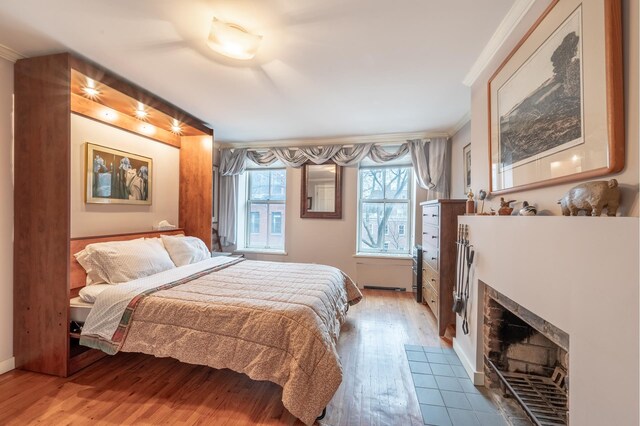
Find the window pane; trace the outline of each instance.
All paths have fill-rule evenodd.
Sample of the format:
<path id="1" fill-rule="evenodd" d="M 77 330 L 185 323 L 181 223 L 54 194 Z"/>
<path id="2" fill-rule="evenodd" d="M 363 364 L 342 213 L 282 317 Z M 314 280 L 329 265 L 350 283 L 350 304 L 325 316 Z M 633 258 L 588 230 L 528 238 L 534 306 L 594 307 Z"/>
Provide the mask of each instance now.
<path id="1" fill-rule="evenodd" d="M 390 252 L 403 252 L 408 251 L 409 247 L 408 248 L 409 243 L 404 231 L 404 227 L 408 221 L 408 203 L 386 203 L 384 210 L 384 220 L 389 232 L 385 234 L 384 242 Z"/>
<path id="2" fill-rule="evenodd" d="M 384 235 L 384 227 L 383 223 L 384 211 L 384 203 L 362 203 L 361 211 L 360 240 L 360 249 L 364 251 L 380 250 L 383 246 Z"/>
<path id="3" fill-rule="evenodd" d="M 408 190 L 410 174 L 409 172 L 409 168 L 404 167 L 402 168 L 390 168 L 386 170 L 385 179 L 385 188 L 386 190 L 385 199 L 407 199 L 409 194 Z"/>
<path id="4" fill-rule="evenodd" d="M 266 247 L 267 241 L 267 235 L 268 229 L 267 225 L 268 211 L 268 204 L 250 204 L 250 231 L 248 237 L 248 246 L 257 248 L 262 247 Z"/>
<path id="5" fill-rule="evenodd" d="M 268 242 L 268 248 L 273 249 L 280 249 L 284 248 L 284 234 L 285 212 L 285 204 L 270 204 L 269 207 L 271 218 L 269 239 Z"/>
<path id="6" fill-rule="evenodd" d="M 249 178 L 249 198 L 253 200 L 267 200 L 269 197 L 269 187 L 270 171 L 250 171 Z"/>
<path id="7" fill-rule="evenodd" d="M 361 199 L 380 199 L 384 198 L 384 188 L 383 184 L 384 180 L 384 169 L 374 168 L 369 169 L 360 169 Z"/>
<path id="8" fill-rule="evenodd" d="M 272 200 L 285 200 L 286 192 L 286 170 L 272 170 L 271 173 L 271 192 L 270 196 Z"/>

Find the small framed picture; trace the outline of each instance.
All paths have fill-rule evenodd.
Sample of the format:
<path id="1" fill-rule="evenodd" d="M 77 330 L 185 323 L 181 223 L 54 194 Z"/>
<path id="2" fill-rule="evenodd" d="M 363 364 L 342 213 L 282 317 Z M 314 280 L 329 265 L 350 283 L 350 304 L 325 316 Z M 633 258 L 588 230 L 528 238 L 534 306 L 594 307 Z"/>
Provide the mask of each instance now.
<path id="1" fill-rule="evenodd" d="M 85 171 L 86 203 L 97 204 L 119 204 L 152 205 L 152 159 L 138 155 L 86 142 L 86 166 Z"/>
<path id="2" fill-rule="evenodd" d="M 464 193 L 467 193 L 471 187 L 471 145 L 469 142 L 463 149 L 463 162 L 464 180 L 463 178 L 464 186 Z"/>

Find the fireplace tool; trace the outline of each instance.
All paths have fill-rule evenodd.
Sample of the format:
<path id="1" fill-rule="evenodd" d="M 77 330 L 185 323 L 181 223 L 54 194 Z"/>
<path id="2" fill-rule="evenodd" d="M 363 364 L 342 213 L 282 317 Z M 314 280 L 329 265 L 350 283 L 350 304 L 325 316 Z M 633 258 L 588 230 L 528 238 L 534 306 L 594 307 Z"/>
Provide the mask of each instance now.
<path id="1" fill-rule="evenodd" d="M 462 329 L 465 335 L 469 333 L 468 326 L 468 312 L 467 308 L 469 297 L 470 273 L 474 258 L 474 253 L 473 246 L 469 244 L 468 233 L 468 225 L 458 225 L 457 255 L 457 272 L 456 287 L 454 294 L 453 311 L 463 318 Z"/>

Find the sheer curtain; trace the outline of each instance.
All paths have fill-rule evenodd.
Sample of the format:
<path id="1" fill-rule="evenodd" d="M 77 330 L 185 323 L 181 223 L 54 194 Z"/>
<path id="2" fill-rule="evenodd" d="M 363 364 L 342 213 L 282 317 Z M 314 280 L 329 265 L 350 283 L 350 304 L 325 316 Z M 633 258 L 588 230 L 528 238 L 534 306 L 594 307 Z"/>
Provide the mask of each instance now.
<path id="1" fill-rule="evenodd" d="M 429 191 L 429 198 L 447 198 L 449 194 L 449 171 L 450 145 L 446 137 L 438 138 L 409 140 L 397 147 L 395 151 L 388 151 L 381 146 L 373 143 L 358 144 L 353 146 L 333 145 L 295 148 L 277 147 L 256 151 L 244 149 L 225 149 L 221 150 L 220 206 L 219 233 L 223 246 L 236 243 L 236 219 L 238 208 L 238 195 L 239 175 L 244 172 L 247 158 L 258 165 L 267 166 L 279 160 L 288 167 L 298 168 L 309 161 L 319 165 L 330 160 L 341 166 L 355 166 L 367 157 L 380 164 L 394 160 L 410 153 L 412 163 L 419 186 Z"/>

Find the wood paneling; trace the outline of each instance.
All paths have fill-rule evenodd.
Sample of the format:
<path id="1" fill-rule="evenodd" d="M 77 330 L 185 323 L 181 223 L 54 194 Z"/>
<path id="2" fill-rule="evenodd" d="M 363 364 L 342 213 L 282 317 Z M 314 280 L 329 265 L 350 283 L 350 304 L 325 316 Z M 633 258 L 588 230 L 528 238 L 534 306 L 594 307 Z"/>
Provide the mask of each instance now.
<path id="1" fill-rule="evenodd" d="M 70 242 L 69 260 L 70 268 L 70 289 L 73 290 L 84 287 L 86 283 L 86 272 L 75 258 L 75 254 L 82 250 L 89 244 L 113 241 L 126 241 L 141 238 L 153 238 L 162 235 L 176 235 L 185 233 L 184 229 L 179 229 L 165 231 L 117 234 L 112 235 L 72 238 Z M 77 290 L 71 292 L 70 297 L 75 297 L 77 294 Z"/>
<path id="2" fill-rule="evenodd" d="M 0 376 L 0 424 L 13 425 L 40 424 L 91 424 L 97 421 L 107 424 L 147 424 L 286 425 L 301 424 L 281 405 L 281 387 L 266 381 L 253 381 L 243 374 L 182 363 L 169 358 L 160 358 L 139 354 L 120 353 L 100 360 L 71 377 L 64 379 L 15 370 Z M 337 346 L 343 367 L 343 382 L 327 408 L 327 417 L 319 423 L 326 425 L 423 425 L 421 415 L 403 345 L 447 346 L 435 333 L 435 320 L 428 307 L 416 303 L 410 293 L 365 290 L 362 302 L 350 308 Z"/>
<path id="3" fill-rule="evenodd" d="M 14 351 L 17 367 L 62 376 L 67 374 L 68 338 L 68 301 L 70 217 L 70 120 L 69 55 L 62 54 L 17 61 L 14 72 L 15 108 L 15 165 L 14 214 Z"/>
<path id="4" fill-rule="evenodd" d="M 71 68 L 88 77 L 96 81 L 100 86 L 112 89 L 149 107 L 178 120 L 183 123 L 199 131 L 204 135 L 213 135 L 213 130 L 204 124 L 202 120 L 197 119 L 183 110 L 163 99 L 128 81 L 89 61 L 72 56 L 70 56 Z M 114 108 L 121 102 L 114 99 L 115 104 L 107 101 L 106 105 Z"/>
<path id="5" fill-rule="evenodd" d="M 187 235 L 195 236 L 203 240 L 210 250 L 211 249 L 212 231 L 213 197 L 213 160 L 212 151 L 213 141 L 211 136 L 184 136 L 182 140 L 180 152 L 180 176 L 179 227 L 184 229 Z"/>
<path id="6" fill-rule="evenodd" d="M 135 118 L 104 106 L 98 103 L 79 95 L 71 93 L 71 108 L 72 112 L 117 128 L 175 147 L 180 148 L 181 144 L 180 140 L 180 136 L 164 129 L 159 127 L 151 127 L 153 131 L 143 131 L 141 126 L 154 126 L 149 123 L 145 123 Z M 106 118 L 105 113 L 108 109 L 111 118 Z"/>

